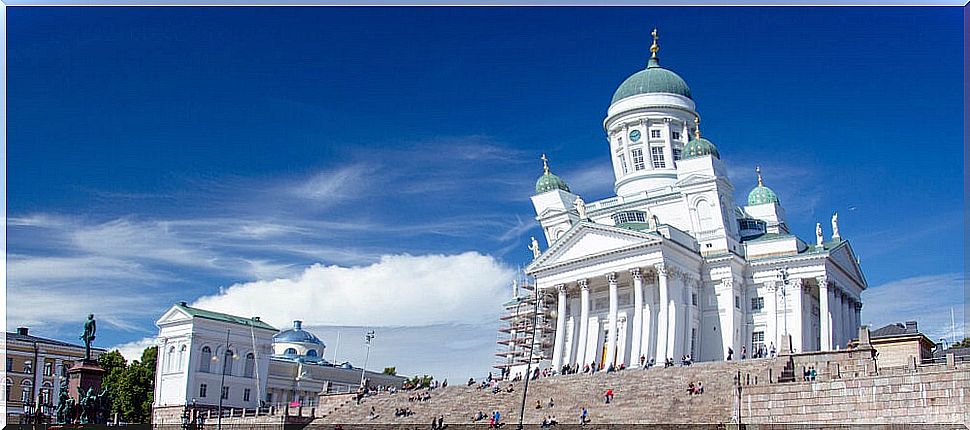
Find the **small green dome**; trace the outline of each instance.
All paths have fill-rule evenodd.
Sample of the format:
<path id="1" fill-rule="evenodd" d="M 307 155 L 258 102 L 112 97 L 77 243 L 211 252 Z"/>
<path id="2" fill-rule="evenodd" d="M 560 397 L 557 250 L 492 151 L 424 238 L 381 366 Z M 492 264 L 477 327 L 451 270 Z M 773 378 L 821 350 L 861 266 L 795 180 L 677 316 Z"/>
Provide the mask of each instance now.
<path id="1" fill-rule="evenodd" d="M 556 175 L 546 171 L 537 181 L 536 186 L 536 194 L 539 194 L 557 189 L 570 192 L 568 185 L 560 178 Z"/>
<path id="2" fill-rule="evenodd" d="M 780 204 L 779 198 L 774 191 L 764 185 L 759 166 L 756 170 L 758 177 L 758 185 L 748 194 L 748 205 L 751 206 L 771 203 Z"/>
<path id="3" fill-rule="evenodd" d="M 708 140 L 704 138 L 697 137 L 686 144 L 683 150 L 683 158 L 685 159 L 698 157 L 711 154 L 715 158 L 719 159 L 720 157 L 716 146 Z"/>
<path id="4" fill-rule="evenodd" d="M 619 87 L 614 94 L 611 105 L 625 98 L 640 94 L 653 93 L 669 93 L 681 95 L 691 99 L 691 92 L 685 81 L 678 75 L 672 71 L 661 67 L 657 58 L 651 58 L 646 69 L 636 72 L 625 80 Z"/>

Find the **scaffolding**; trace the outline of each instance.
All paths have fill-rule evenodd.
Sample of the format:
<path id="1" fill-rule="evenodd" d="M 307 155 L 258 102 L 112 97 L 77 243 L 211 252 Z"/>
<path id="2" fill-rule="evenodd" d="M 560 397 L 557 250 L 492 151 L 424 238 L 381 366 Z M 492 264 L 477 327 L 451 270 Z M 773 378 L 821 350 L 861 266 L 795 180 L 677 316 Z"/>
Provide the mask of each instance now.
<path id="1" fill-rule="evenodd" d="M 530 360 L 530 349 L 532 349 L 531 362 L 534 366 L 542 361 L 551 359 L 554 342 L 554 322 L 551 314 L 555 311 L 555 296 L 543 290 L 539 295 L 538 317 L 536 317 L 536 295 L 534 283 L 523 277 L 513 282 L 513 298 L 504 303 L 504 311 L 500 318 L 500 325 L 497 342 L 496 363 L 493 367 L 499 369 L 500 373 L 513 377 L 518 373 L 523 373 Z M 533 326 L 537 323 L 538 327 Z M 534 344 L 534 348 L 530 348 Z"/>

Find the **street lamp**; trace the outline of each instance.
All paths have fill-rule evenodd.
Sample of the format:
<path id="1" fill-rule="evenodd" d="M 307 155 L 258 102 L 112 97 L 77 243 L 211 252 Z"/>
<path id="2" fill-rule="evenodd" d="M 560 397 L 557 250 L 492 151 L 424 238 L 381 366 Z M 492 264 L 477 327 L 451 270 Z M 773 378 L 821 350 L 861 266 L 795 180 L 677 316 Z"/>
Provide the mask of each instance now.
<path id="1" fill-rule="evenodd" d="M 734 379 L 734 383 L 735 381 L 738 403 L 738 412 L 737 417 L 739 426 L 742 422 L 742 382 L 740 369 Z"/>
<path id="2" fill-rule="evenodd" d="M 234 353 L 230 354 L 230 345 L 229 341 L 230 337 L 230 329 L 227 325 L 225 348 L 224 356 L 222 366 L 222 370 L 218 408 L 217 429 L 221 430 L 223 399 L 229 396 L 223 396 L 226 391 L 225 380 L 227 369 L 230 364 L 230 359 L 236 359 L 238 356 Z M 213 356 L 211 360 L 216 361 L 219 360 L 218 356 Z"/>
<path id="3" fill-rule="evenodd" d="M 787 289 L 789 281 L 789 277 L 788 268 L 786 267 L 778 270 L 778 277 L 782 284 L 781 292 L 783 300 L 784 308 L 784 332 L 786 341 L 789 334 L 788 331 L 787 321 L 788 317 Z"/>
<path id="4" fill-rule="evenodd" d="M 365 388 L 364 384 L 365 376 L 365 371 L 368 364 L 369 356 L 370 349 L 372 340 L 376 337 L 375 331 L 371 330 L 365 334 L 365 345 L 367 349 L 366 352 L 364 365 L 361 370 L 360 387 Z"/>
<path id="5" fill-rule="evenodd" d="M 537 332 L 539 324 L 540 298 L 540 290 L 536 282 L 534 286 L 534 307 L 533 324 L 532 337 L 530 343 L 528 360 L 527 361 L 527 367 L 525 375 L 525 380 L 520 408 L 520 414 L 517 429 L 523 430 L 524 413 L 529 381 L 531 378 L 531 365 L 534 355 L 535 344 L 537 340 Z"/>

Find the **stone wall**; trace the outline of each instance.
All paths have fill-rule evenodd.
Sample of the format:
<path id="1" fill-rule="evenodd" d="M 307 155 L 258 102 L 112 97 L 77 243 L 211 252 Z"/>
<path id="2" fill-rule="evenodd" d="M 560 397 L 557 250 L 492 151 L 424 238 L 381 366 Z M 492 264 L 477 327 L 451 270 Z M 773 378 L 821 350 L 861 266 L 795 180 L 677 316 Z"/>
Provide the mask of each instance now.
<path id="1" fill-rule="evenodd" d="M 837 377 L 833 375 L 810 382 L 803 381 L 745 386 L 742 391 L 742 420 L 747 423 L 819 423 L 836 424 L 939 423 L 970 424 L 970 363 L 953 366 L 942 365 L 922 366 L 911 369 L 885 369 L 877 374 Z"/>

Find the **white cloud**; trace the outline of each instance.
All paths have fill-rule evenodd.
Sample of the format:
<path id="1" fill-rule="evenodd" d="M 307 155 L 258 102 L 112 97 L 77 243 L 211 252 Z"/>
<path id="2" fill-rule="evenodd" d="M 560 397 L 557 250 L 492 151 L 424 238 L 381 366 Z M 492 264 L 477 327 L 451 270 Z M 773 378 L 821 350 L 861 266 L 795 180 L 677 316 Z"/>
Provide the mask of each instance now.
<path id="1" fill-rule="evenodd" d="M 193 306 L 240 315 L 258 315 L 280 327 L 286 327 L 291 320 L 300 319 L 311 325 L 405 326 L 455 323 L 480 323 L 495 318 L 505 295 L 505 288 L 515 271 L 490 257 L 473 251 L 456 255 L 384 255 L 375 264 L 351 267 L 312 265 L 296 277 L 236 284 L 225 289 L 220 294 L 199 298 Z"/>
<path id="2" fill-rule="evenodd" d="M 610 196 L 614 194 L 615 175 L 610 164 L 600 162 L 578 170 L 569 171 L 560 176 L 567 182 L 573 192 L 582 196 L 588 202 L 597 199 Z"/>
<path id="3" fill-rule="evenodd" d="M 890 282 L 866 290 L 863 294 L 863 302 L 862 321 L 875 329 L 891 323 L 916 320 L 919 324 L 919 329 L 931 339 L 936 341 L 953 333 L 951 326 L 950 310 L 953 309 L 957 340 L 965 336 L 965 316 L 966 302 L 964 282 L 964 275 L 959 273 L 946 273 L 935 275 L 913 277 Z"/>
<path id="4" fill-rule="evenodd" d="M 117 345 L 107 348 L 108 351 L 117 350 L 121 353 L 128 362 L 141 359 L 142 352 L 147 348 L 154 345 L 155 339 L 154 337 L 147 337 L 134 341 Z"/>
<path id="5" fill-rule="evenodd" d="M 333 203 L 361 196 L 361 191 L 369 185 L 368 177 L 375 169 L 364 164 L 355 164 L 348 166 L 318 173 L 306 180 L 292 187 L 290 191 L 296 196 L 307 199 L 327 203 Z"/>

